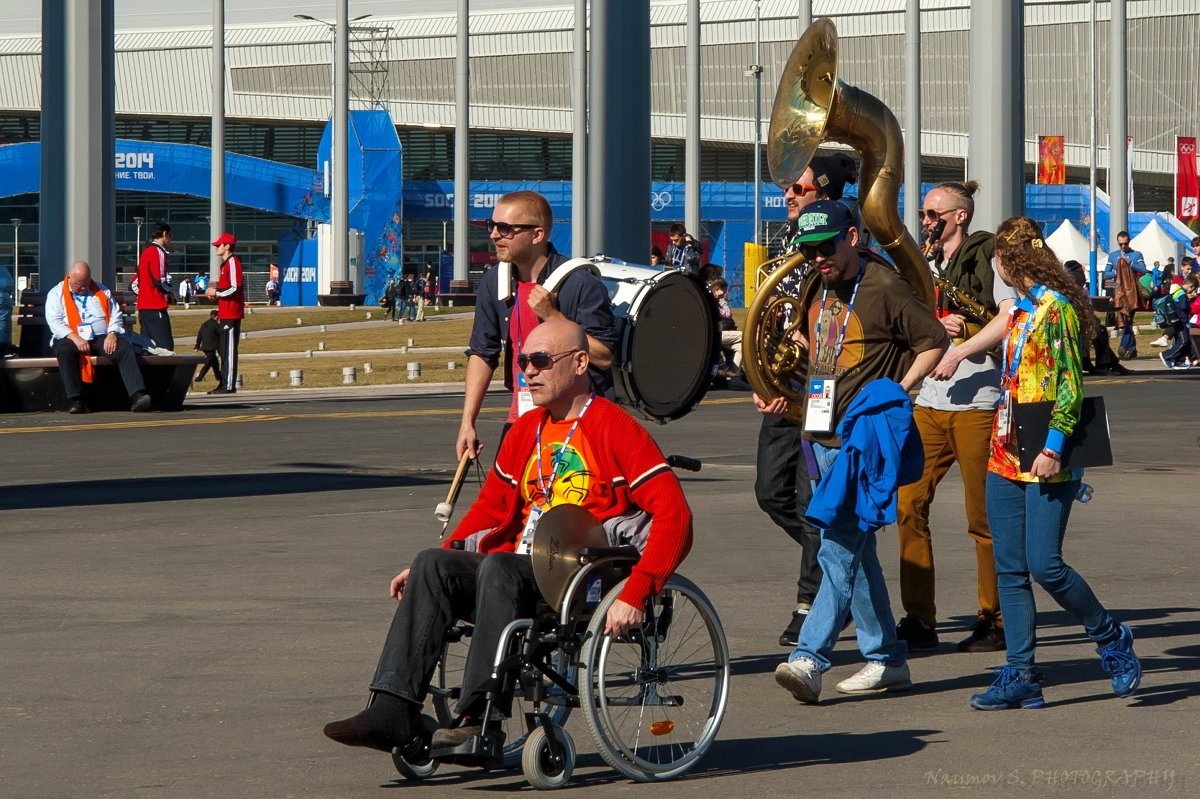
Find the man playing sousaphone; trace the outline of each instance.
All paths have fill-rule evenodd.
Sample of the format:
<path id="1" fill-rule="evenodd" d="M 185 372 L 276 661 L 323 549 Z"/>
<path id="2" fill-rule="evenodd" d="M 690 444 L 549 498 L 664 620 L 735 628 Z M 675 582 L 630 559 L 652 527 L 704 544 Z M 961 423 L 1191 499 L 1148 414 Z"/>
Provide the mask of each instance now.
<path id="1" fill-rule="evenodd" d="M 425 549 L 391 581 L 391 595 L 399 601 L 370 689 L 374 699 L 361 714 L 325 725 L 324 734 L 342 744 L 402 753 L 414 752 L 423 744 L 419 713 L 442 648 L 444 630 L 460 618 L 476 625 L 464 671 L 457 726 L 434 732 L 432 747 L 456 747 L 481 732 L 486 686 L 501 635 L 508 622 L 531 615 L 539 595 L 528 550 L 539 519 L 553 505 L 581 505 L 604 524 L 614 543 L 634 543 L 641 552 L 619 597 L 607 614 L 605 634 L 619 635 L 643 623 L 646 599 L 661 590 L 690 549 L 693 518 L 679 483 L 652 438 L 636 420 L 589 388 L 589 342 L 581 327 L 566 320 L 548 320 L 529 332 L 516 359 L 529 387 L 535 409 L 519 417 L 505 438 L 482 491 L 443 549 Z M 463 551 L 450 549 L 450 541 L 463 541 Z"/>
<path id="2" fill-rule="evenodd" d="M 964 486 L 967 533 L 975 542 L 978 605 L 977 617 L 969 637 L 957 643 L 959 652 L 1003 651 L 1005 640 L 1000 612 L 996 575 L 984 493 L 992 423 L 1000 395 L 998 363 L 986 351 L 996 345 L 1004 334 L 1004 320 L 1016 298 L 1014 292 L 993 271 L 994 234 L 984 231 L 969 233 L 978 183 L 944 183 L 930 190 L 924 200 L 922 215 L 933 274 L 940 278 L 938 312 L 942 324 L 955 341 L 933 373 L 934 379 L 925 379 L 915 404 L 914 418 L 924 446 L 925 462 L 921 479 L 899 490 L 897 519 L 901 562 L 900 579 L 902 604 L 906 614 L 900 621 L 896 632 L 913 650 L 938 647 L 933 551 L 929 524 L 930 509 L 938 484 L 957 460 Z M 987 325 L 964 344 L 968 322 Z"/>

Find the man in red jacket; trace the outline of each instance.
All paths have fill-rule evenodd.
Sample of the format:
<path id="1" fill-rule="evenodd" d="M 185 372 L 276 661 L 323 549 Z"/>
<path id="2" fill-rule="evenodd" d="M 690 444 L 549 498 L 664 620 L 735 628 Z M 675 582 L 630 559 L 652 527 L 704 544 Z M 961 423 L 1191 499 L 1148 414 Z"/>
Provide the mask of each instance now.
<path id="1" fill-rule="evenodd" d="M 210 299 L 216 299 L 218 304 L 218 318 L 221 335 L 220 356 L 222 383 L 207 393 L 212 394 L 236 393 L 237 360 L 241 321 L 244 316 L 245 293 L 243 269 L 240 260 L 233 252 L 237 240 L 233 235 L 225 233 L 212 243 L 222 261 L 217 285 L 208 287 L 205 295 Z"/>
<path id="2" fill-rule="evenodd" d="M 650 436 L 632 417 L 588 388 L 588 340 L 581 327 L 567 320 L 549 320 L 531 330 L 518 357 L 536 407 L 516 421 L 504 441 L 481 493 L 449 539 L 464 541 L 465 550 L 427 549 L 391 581 L 391 595 L 400 600 L 371 686 L 374 701 L 359 715 L 325 725 L 324 734 L 342 744 L 408 752 L 420 745 L 420 709 L 441 651 L 443 631 L 460 618 L 474 621 L 475 629 L 465 668 L 458 711 L 463 718 L 459 727 L 434 732 L 433 747 L 456 746 L 481 730 L 484 690 L 500 635 L 509 621 L 530 616 L 539 596 L 527 547 L 540 515 L 556 504 L 580 504 L 604 523 L 613 543 L 634 543 L 642 552 L 621 594 L 606 617 L 606 633 L 619 635 L 643 623 L 646 600 L 662 588 L 691 548 L 692 516 L 678 481 Z M 618 520 L 624 529 L 640 530 L 629 542 L 614 534 Z"/>
<path id="3" fill-rule="evenodd" d="M 173 294 L 169 284 L 167 262 L 167 247 L 172 240 L 171 226 L 160 222 L 155 224 L 150 244 L 143 250 L 139 258 L 137 277 L 137 306 L 139 323 L 142 335 L 152 339 L 156 346 L 168 350 L 174 350 L 174 340 L 167 310 Z"/>

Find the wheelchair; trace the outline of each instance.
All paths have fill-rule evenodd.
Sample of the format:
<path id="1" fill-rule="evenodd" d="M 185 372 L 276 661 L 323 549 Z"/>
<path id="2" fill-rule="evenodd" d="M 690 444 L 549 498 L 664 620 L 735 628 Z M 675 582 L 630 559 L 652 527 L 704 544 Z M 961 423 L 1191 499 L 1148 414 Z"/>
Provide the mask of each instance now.
<path id="1" fill-rule="evenodd" d="M 493 674 L 486 688 L 482 733 L 453 748 L 426 749 L 407 759 L 396 749 L 392 759 L 399 773 L 413 781 L 432 776 L 442 762 L 496 769 L 520 765 L 529 784 L 536 789 L 556 789 L 570 781 L 577 751 L 565 724 L 574 710 L 579 710 L 601 758 L 623 775 L 638 782 L 664 781 L 684 774 L 700 761 L 717 736 L 727 705 L 730 669 L 727 643 L 716 612 L 700 588 L 678 573 L 648 602 L 644 624 L 619 637 L 604 634 L 606 614 L 621 593 L 630 567 L 640 557 L 636 547 L 588 547 L 577 551 L 578 570 L 571 577 L 557 606 L 541 601 L 532 618 L 514 620 L 504 630 L 493 661 Z M 441 658 L 429 689 L 437 726 L 452 725 L 470 625 L 457 623 L 447 631 Z"/>

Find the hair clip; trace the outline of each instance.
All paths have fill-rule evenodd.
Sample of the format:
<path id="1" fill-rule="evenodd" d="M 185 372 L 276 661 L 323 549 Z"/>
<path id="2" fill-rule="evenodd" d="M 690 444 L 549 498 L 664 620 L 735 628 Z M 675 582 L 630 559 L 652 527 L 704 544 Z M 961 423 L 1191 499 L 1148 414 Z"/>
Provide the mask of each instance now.
<path id="1" fill-rule="evenodd" d="M 1004 238 L 1007 242 L 1011 243 L 1019 231 L 1015 228 Z"/>
<path id="2" fill-rule="evenodd" d="M 1037 249 L 1041 249 L 1043 245 L 1043 240 L 1039 238 L 1035 238 L 1031 240 L 1031 246 Z"/>

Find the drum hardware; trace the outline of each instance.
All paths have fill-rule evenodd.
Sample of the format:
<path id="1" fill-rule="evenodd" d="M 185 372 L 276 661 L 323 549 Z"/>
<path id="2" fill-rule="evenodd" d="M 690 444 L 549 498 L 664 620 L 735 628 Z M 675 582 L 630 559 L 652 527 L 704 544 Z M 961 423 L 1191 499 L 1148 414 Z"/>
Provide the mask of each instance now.
<path id="1" fill-rule="evenodd" d="M 435 518 L 443 523 L 439 538 L 444 537 L 465 478 L 468 465 L 472 459 L 469 448 L 464 450 L 453 479 L 445 501 L 437 505 L 435 509 Z"/>
<path id="2" fill-rule="evenodd" d="M 903 137 L 893 112 L 877 98 L 837 78 L 838 37 L 834 23 L 826 18 L 815 21 L 801 36 L 788 59 L 774 101 L 767 145 L 768 161 L 773 181 L 783 189 L 798 181 L 820 144 L 835 140 L 853 147 L 861 157 L 859 209 L 866 227 L 882 245 L 919 299 L 934 308 L 934 290 L 928 265 L 915 241 L 905 228 L 898 212 L 898 198 L 903 179 Z M 787 418 L 799 422 L 804 406 L 791 386 L 805 361 L 790 336 L 806 315 L 796 300 L 774 296 L 777 285 L 804 261 L 793 257 L 774 269 L 758 291 L 748 311 L 744 340 L 747 344 L 743 367 L 755 391 L 767 402 L 781 396 L 788 398 Z M 789 305 L 800 312 L 781 333 L 764 330 L 778 324 Z"/>

